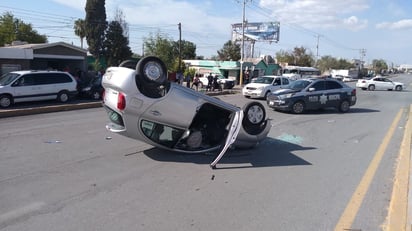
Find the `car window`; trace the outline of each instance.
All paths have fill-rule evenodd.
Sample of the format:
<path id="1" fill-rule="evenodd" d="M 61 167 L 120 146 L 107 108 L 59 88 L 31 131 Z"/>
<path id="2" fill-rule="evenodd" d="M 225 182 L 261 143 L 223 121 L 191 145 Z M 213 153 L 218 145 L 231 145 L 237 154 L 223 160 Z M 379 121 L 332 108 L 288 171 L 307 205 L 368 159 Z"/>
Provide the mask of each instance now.
<path id="1" fill-rule="evenodd" d="M 316 82 L 310 87 L 313 88 L 315 89 L 315 91 L 319 91 L 324 90 L 326 89 L 325 82 L 327 81 L 319 81 L 317 82 Z"/>
<path id="2" fill-rule="evenodd" d="M 13 73 L 9 73 L 2 75 L 0 78 L 0 86 L 5 86 L 9 84 L 14 81 L 14 80 L 20 76 L 19 74 Z"/>
<path id="3" fill-rule="evenodd" d="M 342 88 L 342 85 L 334 81 L 326 81 L 326 89 L 330 90 L 331 89 L 338 89 Z"/>
<path id="4" fill-rule="evenodd" d="M 289 80 L 286 78 L 282 78 L 283 84 L 284 85 L 288 85 L 289 84 Z"/>
<path id="5" fill-rule="evenodd" d="M 281 79 L 280 78 L 276 78 L 273 85 L 281 85 Z"/>
<path id="6" fill-rule="evenodd" d="M 141 123 L 141 129 L 145 135 L 146 136 L 153 141 L 162 145 L 169 147 L 173 147 L 177 142 L 183 134 L 183 130 L 170 127 L 162 124 L 156 123 L 149 121 L 143 120 Z"/>

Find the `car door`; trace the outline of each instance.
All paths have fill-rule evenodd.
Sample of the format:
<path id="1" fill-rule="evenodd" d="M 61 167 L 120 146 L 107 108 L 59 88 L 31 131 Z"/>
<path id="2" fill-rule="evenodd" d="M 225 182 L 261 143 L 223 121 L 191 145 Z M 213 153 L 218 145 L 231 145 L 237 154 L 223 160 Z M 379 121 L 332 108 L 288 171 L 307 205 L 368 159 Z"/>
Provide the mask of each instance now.
<path id="1" fill-rule="evenodd" d="M 326 86 L 326 91 L 327 99 L 325 108 L 326 107 L 338 107 L 342 99 L 342 97 L 345 92 L 342 91 L 342 85 L 335 81 L 332 81 L 328 80 L 324 83 L 326 83 L 325 88 Z"/>
<path id="2" fill-rule="evenodd" d="M 389 84 L 385 83 L 384 78 L 383 78 L 377 77 L 379 78 L 375 78 L 373 83 L 375 86 L 375 90 L 384 90 L 388 89 L 388 85 Z"/>
<path id="3" fill-rule="evenodd" d="M 12 86 L 14 90 L 14 102 L 30 101 L 37 100 L 41 95 L 41 91 L 40 87 L 36 85 L 35 78 L 36 77 L 32 74 L 28 74 L 21 76 Z"/>
<path id="4" fill-rule="evenodd" d="M 282 88 L 286 88 L 286 86 L 290 84 L 289 79 L 287 78 L 281 77 L 280 80 L 281 78 L 281 82 Z"/>
<path id="5" fill-rule="evenodd" d="M 325 106 L 327 102 L 327 96 L 325 90 L 325 80 L 319 80 L 315 82 L 308 86 L 305 98 L 306 109 L 316 109 L 321 108 Z"/>

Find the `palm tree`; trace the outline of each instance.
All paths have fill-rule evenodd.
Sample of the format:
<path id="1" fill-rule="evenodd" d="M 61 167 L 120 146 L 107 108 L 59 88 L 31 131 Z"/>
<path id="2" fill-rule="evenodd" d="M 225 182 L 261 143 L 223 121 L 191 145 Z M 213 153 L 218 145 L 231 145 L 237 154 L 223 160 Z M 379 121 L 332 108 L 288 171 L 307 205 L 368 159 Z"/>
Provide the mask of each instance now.
<path id="1" fill-rule="evenodd" d="M 74 24 L 74 31 L 75 35 L 79 36 L 80 37 L 81 47 L 82 49 L 83 47 L 83 40 L 86 36 L 85 20 L 81 19 L 77 19 Z"/>

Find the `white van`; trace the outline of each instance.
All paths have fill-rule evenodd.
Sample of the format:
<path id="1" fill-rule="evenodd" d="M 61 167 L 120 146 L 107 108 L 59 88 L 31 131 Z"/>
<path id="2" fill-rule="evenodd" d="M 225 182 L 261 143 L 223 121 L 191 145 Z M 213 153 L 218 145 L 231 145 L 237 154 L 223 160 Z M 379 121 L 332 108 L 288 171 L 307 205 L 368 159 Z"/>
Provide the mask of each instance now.
<path id="1" fill-rule="evenodd" d="M 17 102 L 22 102 L 46 100 L 51 100 L 55 99 L 61 102 L 67 102 L 69 99 L 77 94 L 77 83 L 73 76 L 66 72 L 54 71 L 37 71 L 30 70 L 26 71 L 15 71 L 5 74 L 0 77 L 0 108 L 6 108 Z"/>

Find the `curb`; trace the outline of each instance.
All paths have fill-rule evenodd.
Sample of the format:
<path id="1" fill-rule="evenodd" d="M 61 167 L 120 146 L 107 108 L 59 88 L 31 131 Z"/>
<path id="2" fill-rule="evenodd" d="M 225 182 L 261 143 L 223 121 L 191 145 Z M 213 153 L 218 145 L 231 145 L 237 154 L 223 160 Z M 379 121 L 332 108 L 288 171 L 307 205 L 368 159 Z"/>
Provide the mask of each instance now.
<path id="1" fill-rule="evenodd" d="M 101 101 L 98 102 L 89 102 L 85 103 L 69 104 L 62 105 L 44 106 L 28 108 L 16 109 L 4 110 L 0 110 L 0 118 L 3 118 L 17 116 L 31 115 L 36 114 L 64 111 L 92 108 L 102 107 L 102 105 Z"/>

